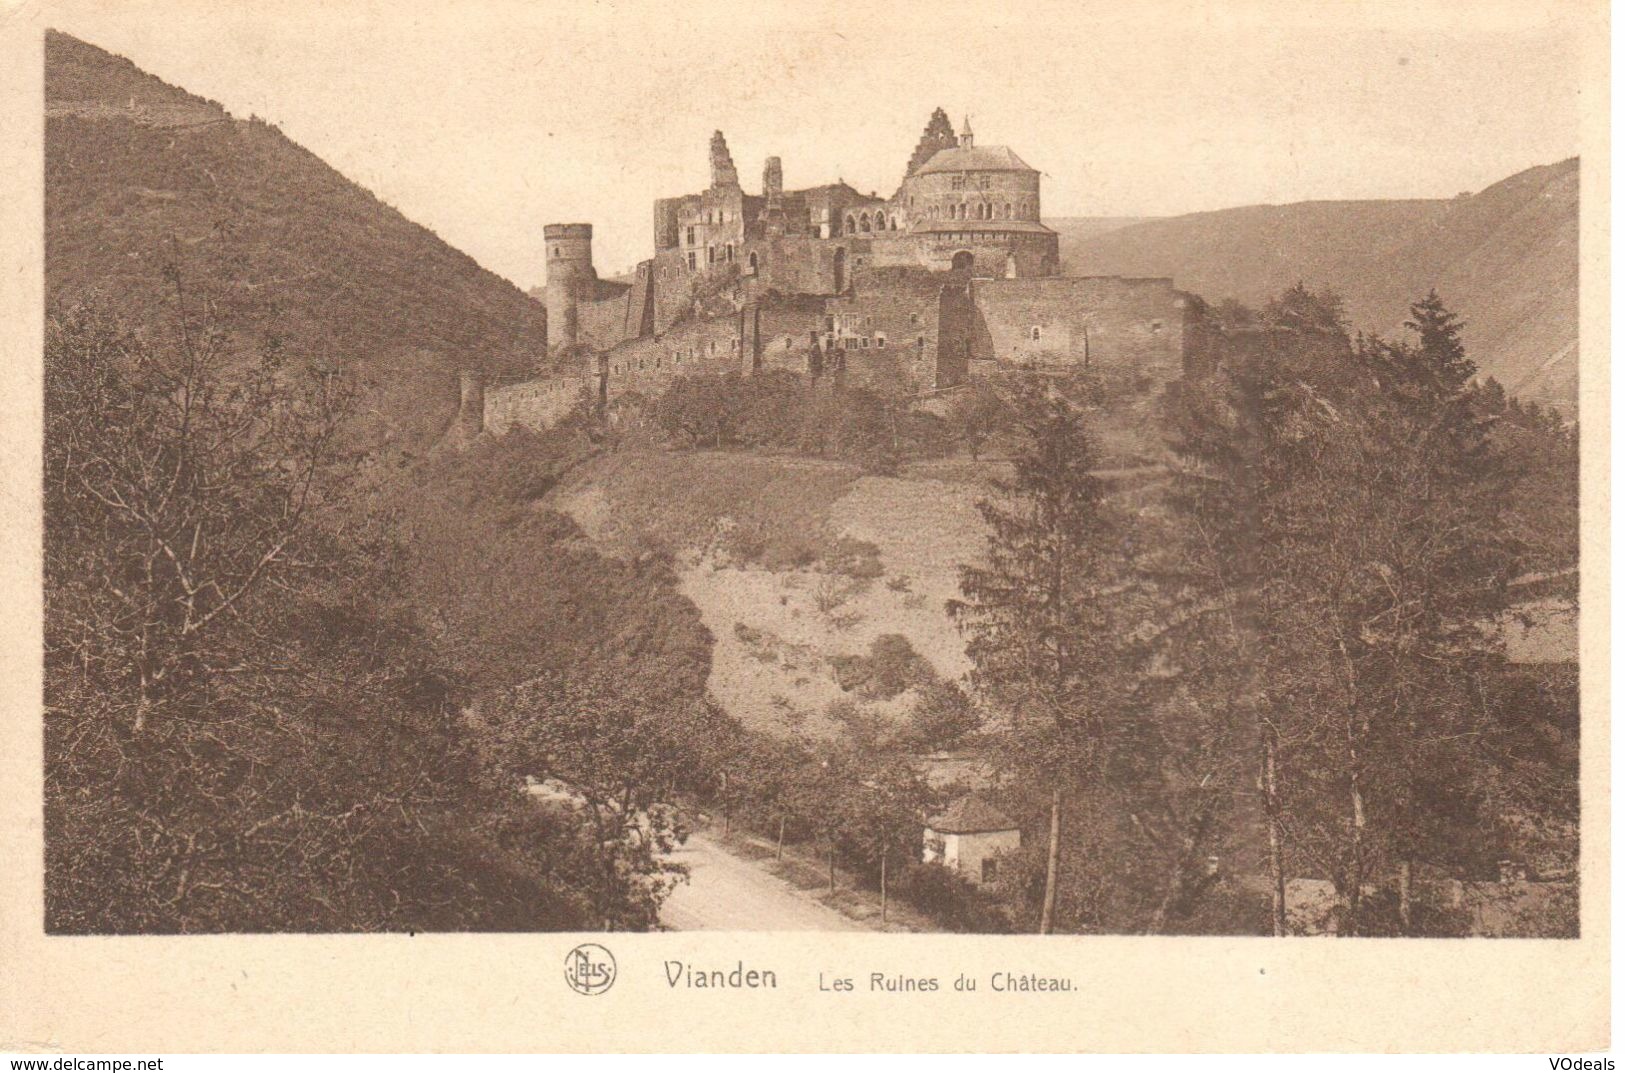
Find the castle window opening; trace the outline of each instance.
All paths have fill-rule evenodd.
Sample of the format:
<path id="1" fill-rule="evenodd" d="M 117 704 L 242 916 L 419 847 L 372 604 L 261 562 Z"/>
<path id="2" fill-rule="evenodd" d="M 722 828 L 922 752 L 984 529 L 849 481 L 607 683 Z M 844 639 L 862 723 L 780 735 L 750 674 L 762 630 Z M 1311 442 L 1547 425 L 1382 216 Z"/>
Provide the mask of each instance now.
<path id="1" fill-rule="evenodd" d="M 868 213 L 862 213 L 859 218 L 859 228 L 861 232 L 871 232 L 871 222 Z"/>
<path id="2" fill-rule="evenodd" d="M 688 268 L 692 271 L 697 268 L 697 262 L 696 253 L 692 250 L 687 253 L 686 258 Z"/>
<path id="3" fill-rule="evenodd" d="M 1030 328 L 1030 340 L 1036 342 L 1041 340 L 1042 336 L 1042 331 L 1041 326 L 1035 325 Z"/>
<path id="4" fill-rule="evenodd" d="M 884 334 L 877 334 L 875 337 L 875 344 L 877 348 L 886 348 L 886 338 Z"/>
<path id="5" fill-rule="evenodd" d="M 748 261 L 749 273 L 755 275 L 758 270 L 758 256 L 754 251 L 749 254 Z"/>
<path id="6" fill-rule="evenodd" d="M 910 327 L 917 327 L 919 323 L 919 315 L 916 311 L 909 314 L 910 320 Z"/>
<path id="7" fill-rule="evenodd" d="M 1154 333 L 1160 333 L 1163 329 L 1163 322 L 1159 320 L 1154 320 L 1151 324 L 1151 331 Z"/>
<path id="8" fill-rule="evenodd" d="M 706 247 L 707 261 L 708 265 L 715 263 L 715 248 L 709 245 Z"/>
<path id="9" fill-rule="evenodd" d="M 847 232 L 851 233 L 856 231 L 855 219 L 851 214 L 847 215 L 845 223 Z"/>
<path id="10" fill-rule="evenodd" d="M 966 189 L 966 177 L 963 175 L 956 175 L 951 178 L 951 189 L 957 191 Z"/>
<path id="11" fill-rule="evenodd" d="M 695 229 L 693 225 L 686 227 L 686 244 L 691 245 L 695 245 Z"/>
<path id="12" fill-rule="evenodd" d="M 923 349 L 925 345 L 925 338 L 923 334 L 917 337 L 917 342 L 916 344 L 918 348 Z"/>
<path id="13" fill-rule="evenodd" d="M 870 340 L 868 336 L 860 337 L 860 347 L 864 349 L 869 348 Z"/>

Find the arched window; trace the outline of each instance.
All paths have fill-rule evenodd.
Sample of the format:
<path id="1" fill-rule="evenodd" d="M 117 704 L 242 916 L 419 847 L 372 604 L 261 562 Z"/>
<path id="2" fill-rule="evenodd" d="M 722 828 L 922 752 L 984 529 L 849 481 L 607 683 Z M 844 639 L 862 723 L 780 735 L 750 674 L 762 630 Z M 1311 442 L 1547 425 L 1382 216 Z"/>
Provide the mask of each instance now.
<path id="1" fill-rule="evenodd" d="M 749 273 L 755 275 L 758 270 L 758 257 L 756 252 L 752 251 L 749 255 L 748 260 Z"/>
<path id="2" fill-rule="evenodd" d="M 862 232 L 871 232 L 871 222 L 868 213 L 865 212 L 859 215 L 859 230 Z"/>
<path id="3" fill-rule="evenodd" d="M 1042 333 L 1041 325 L 1033 325 L 1030 329 L 1030 338 L 1033 342 L 1041 341 Z"/>
<path id="4" fill-rule="evenodd" d="M 1012 205 L 1009 203 L 1005 203 L 1003 210 L 1004 217 L 1008 219 L 1012 216 Z"/>

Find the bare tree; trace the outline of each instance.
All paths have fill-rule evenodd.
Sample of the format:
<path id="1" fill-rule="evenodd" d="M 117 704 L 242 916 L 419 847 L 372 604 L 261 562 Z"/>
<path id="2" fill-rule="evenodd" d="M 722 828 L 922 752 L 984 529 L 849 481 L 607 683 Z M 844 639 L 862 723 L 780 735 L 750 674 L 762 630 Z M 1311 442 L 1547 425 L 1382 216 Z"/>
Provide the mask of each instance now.
<path id="1" fill-rule="evenodd" d="M 46 481 L 48 609 L 53 658 L 68 658 L 103 682 L 130 686 L 129 729 L 140 735 L 172 699 L 203 678 L 240 669 L 246 659 L 223 628 L 252 593 L 277 584 L 303 563 L 298 542 L 320 500 L 319 483 L 353 396 L 346 380 L 330 373 L 293 367 L 274 344 L 246 361 L 233 356 L 230 339 L 206 308 L 192 309 L 178 274 L 171 274 L 176 304 L 168 339 L 153 342 L 120 331 L 93 310 L 80 308 L 52 317 L 46 337 Z"/>

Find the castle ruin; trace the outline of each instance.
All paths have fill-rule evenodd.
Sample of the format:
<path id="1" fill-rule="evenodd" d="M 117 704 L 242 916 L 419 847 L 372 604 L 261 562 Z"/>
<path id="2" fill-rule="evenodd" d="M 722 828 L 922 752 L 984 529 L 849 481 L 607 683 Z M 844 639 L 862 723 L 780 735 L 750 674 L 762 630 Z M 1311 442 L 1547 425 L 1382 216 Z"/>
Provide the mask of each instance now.
<path id="1" fill-rule="evenodd" d="M 1067 277 L 1059 275 L 1059 236 L 1041 220 L 1041 175 L 1009 147 L 977 145 L 968 118 L 957 134 L 940 108 L 930 118 L 891 197 L 861 193 L 843 182 L 786 191 L 780 157 L 765 160 L 760 194 L 746 193 L 721 131 L 709 143 L 711 184 L 701 192 L 654 201 L 652 257 L 638 264 L 630 281 L 601 280 L 593 267 L 589 222 L 545 226 L 548 371 L 522 383 L 487 386 L 477 424 L 496 433 L 518 424 L 545 428 L 588 394 L 602 406 L 634 391 L 651 398 L 679 375 L 783 369 L 890 393 L 925 396 L 1002 367 L 1120 370 L 1162 381 L 1178 376 L 1189 348 L 1194 301 L 1165 278 Z"/>

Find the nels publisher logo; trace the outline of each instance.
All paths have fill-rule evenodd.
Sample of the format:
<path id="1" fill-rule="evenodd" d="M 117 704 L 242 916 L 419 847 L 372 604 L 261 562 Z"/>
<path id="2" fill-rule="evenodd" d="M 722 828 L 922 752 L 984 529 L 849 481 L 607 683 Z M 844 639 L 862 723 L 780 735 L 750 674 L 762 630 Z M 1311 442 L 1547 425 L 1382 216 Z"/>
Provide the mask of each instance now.
<path id="1" fill-rule="evenodd" d="M 605 947 L 594 943 L 587 943 L 576 947 L 567 955 L 565 965 L 565 979 L 571 988 L 581 994 L 594 995 L 608 990 L 614 982 L 617 972 L 615 959 Z"/>

